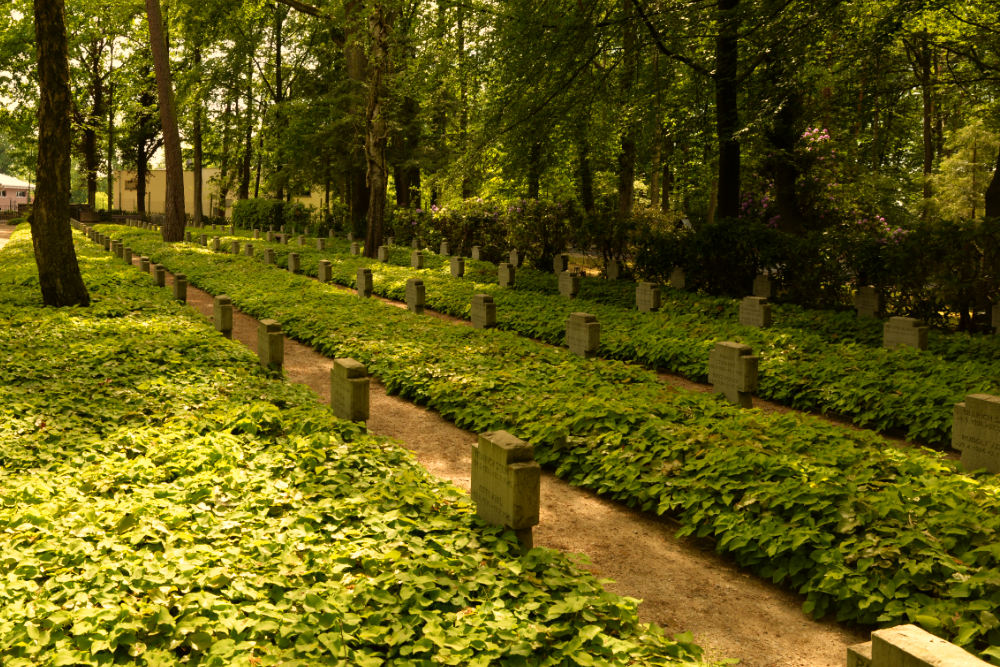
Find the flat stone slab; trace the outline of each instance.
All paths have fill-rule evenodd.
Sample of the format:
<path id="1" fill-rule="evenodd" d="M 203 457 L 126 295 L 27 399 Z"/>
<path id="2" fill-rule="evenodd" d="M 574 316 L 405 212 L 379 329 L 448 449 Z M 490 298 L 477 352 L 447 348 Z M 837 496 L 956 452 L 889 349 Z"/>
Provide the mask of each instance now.
<path id="1" fill-rule="evenodd" d="M 872 634 L 871 667 L 987 667 L 989 663 L 983 661 L 963 649 L 940 638 L 914 625 L 903 625 L 875 631 Z"/>
<path id="2" fill-rule="evenodd" d="M 476 505 L 476 513 L 485 522 L 518 530 L 528 529 L 539 523 L 540 477 L 540 467 L 534 460 L 533 446 L 503 430 L 481 434 L 472 447 L 471 495 Z"/>
<path id="3" fill-rule="evenodd" d="M 967 396 L 964 402 L 957 403 L 954 408 L 953 415 L 952 447 L 962 453 L 960 462 L 963 469 L 970 471 L 984 468 L 992 473 L 1000 473 L 1000 396 L 985 394 L 972 394 Z"/>
<path id="4" fill-rule="evenodd" d="M 891 317 L 883 326 L 883 347 L 892 349 L 903 346 L 913 347 L 922 350 L 927 350 L 928 327 L 915 318 L 901 317 Z"/>
<path id="5" fill-rule="evenodd" d="M 752 407 L 752 392 L 756 391 L 758 384 L 758 357 L 753 355 L 750 346 L 725 340 L 724 342 L 718 342 L 710 353 L 708 368 L 709 381 L 716 393 L 722 393 L 733 404 L 746 408 Z"/>

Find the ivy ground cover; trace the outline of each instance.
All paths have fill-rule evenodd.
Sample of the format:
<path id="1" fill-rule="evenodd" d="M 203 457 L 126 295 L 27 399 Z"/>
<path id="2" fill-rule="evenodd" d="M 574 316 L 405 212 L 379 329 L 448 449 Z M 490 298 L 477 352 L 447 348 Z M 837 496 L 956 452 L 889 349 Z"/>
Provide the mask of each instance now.
<path id="1" fill-rule="evenodd" d="M 328 251 L 258 241 L 254 243 L 275 249 L 280 266 L 291 251 L 300 253 L 303 272 L 315 276 L 320 258 L 332 260 L 333 282 L 353 286 L 359 266 L 372 268 L 376 294 L 402 300 L 407 277 L 420 277 L 425 281 L 428 308 L 468 319 L 471 295 L 480 291 L 494 296 L 499 327 L 557 345 L 563 344 L 568 313 L 581 310 L 594 314 L 602 324 L 600 356 L 636 362 L 678 373 L 697 381 L 707 382 L 707 359 L 716 342 L 726 340 L 747 343 L 760 357 L 760 396 L 802 410 L 841 415 L 862 426 L 885 432 L 905 434 L 909 439 L 939 446 L 950 443 L 953 405 L 970 393 L 1000 393 L 1000 336 L 931 333 L 929 351 L 882 349 L 881 322 L 856 318 L 853 313 L 807 310 L 791 305 L 776 305 L 775 326 L 765 330 L 741 326 L 737 320 L 737 305 L 733 300 L 664 289 L 664 306 L 659 313 L 639 313 L 634 310 L 634 283 L 584 278 L 579 299 L 568 300 L 558 296 L 555 276 L 528 269 L 518 269 L 517 289 L 501 289 L 496 283 L 496 268 L 491 263 L 467 261 L 467 278 L 451 279 L 446 258 L 425 251 L 425 270 L 409 269 L 409 249 L 392 247 L 389 265 L 350 255 L 348 243 L 334 239 Z"/>
<path id="2" fill-rule="evenodd" d="M 635 601 L 606 594 L 595 579 L 556 552 L 541 548 L 517 555 L 511 535 L 477 522 L 465 494 L 429 476 L 405 451 L 331 416 L 308 390 L 265 376 L 245 348 L 222 338 L 194 312 L 176 304 L 148 279 L 86 243 L 77 250 L 94 303 L 89 309 L 42 309 L 30 241 L 22 231 L 0 254 L 0 532 L 0 663 L 8 667 L 31 665 L 288 665 L 697 664 L 698 649 L 686 639 L 672 640 L 636 621 Z"/>
<path id="3" fill-rule="evenodd" d="M 360 360 L 394 392 L 432 407 L 459 425 L 476 431 L 504 428 L 534 443 L 538 459 L 571 482 L 652 512 L 669 514 L 683 523 L 682 533 L 710 537 L 737 562 L 806 596 L 805 611 L 876 626 L 913 622 L 990 657 L 1000 658 L 1000 621 L 1000 499 L 994 476 L 960 475 L 951 464 L 932 452 L 894 449 L 876 435 L 832 426 L 810 417 L 737 410 L 713 396 L 672 390 L 646 369 L 616 361 L 581 359 L 510 332 L 457 326 L 349 294 L 247 257 L 218 254 L 196 245 L 165 244 L 149 233 L 111 228 L 135 248 L 212 293 L 227 293 L 244 312 L 279 320 L 286 332 L 332 357 L 349 356 Z"/>

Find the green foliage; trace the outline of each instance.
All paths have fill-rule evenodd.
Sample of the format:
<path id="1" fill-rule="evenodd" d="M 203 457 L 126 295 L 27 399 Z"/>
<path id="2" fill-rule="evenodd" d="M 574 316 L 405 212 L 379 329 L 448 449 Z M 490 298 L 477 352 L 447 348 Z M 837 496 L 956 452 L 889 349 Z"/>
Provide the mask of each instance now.
<path id="1" fill-rule="evenodd" d="M 310 225 L 310 211 L 306 206 L 298 202 L 288 202 L 266 199 L 248 199 L 236 201 L 233 206 L 232 223 L 237 227 L 243 229 L 260 229 L 265 231 L 272 228 L 276 231 L 284 225 L 288 233 L 302 233 L 308 230 Z"/>

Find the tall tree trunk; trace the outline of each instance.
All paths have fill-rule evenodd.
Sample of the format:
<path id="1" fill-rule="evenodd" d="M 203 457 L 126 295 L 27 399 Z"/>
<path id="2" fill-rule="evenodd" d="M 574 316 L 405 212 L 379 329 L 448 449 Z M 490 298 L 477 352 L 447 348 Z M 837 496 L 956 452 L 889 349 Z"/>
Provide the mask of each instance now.
<path id="1" fill-rule="evenodd" d="M 674 188 L 674 175 L 672 169 L 672 161 L 674 149 L 674 142 L 671 136 L 665 136 L 663 140 L 664 144 L 662 163 L 662 180 L 661 211 L 668 212 L 671 210 L 671 198 Z"/>
<path id="2" fill-rule="evenodd" d="M 637 30 L 637 22 L 633 3 L 629 0 L 621 0 L 623 17 L 623 64 L 620 83 L 622 98 L 625 109 L 625 125 L 622 136 L 620 152 L 618 158 L 619 194 L 618 210 L 619 216 L 623 219 L 629 216 L 633 208 L 636 154 L 636 126 L 632 111 L 632 93 L 633 85 L 638 75 Z"/>
<path id="3" fill-rule="evenodd" d="M 114 43 L 112 39 L 109 48 L 109 63 L 107 101 L 107 168 L 106 193 L 109 213 L 114 210 L 113 181 L 114 137 L 114 85 L 112 78 L 114 67 Z"/>
<path id="4" fill-rule="evenodd" d="M 238 199 L 245 200 L 249 198 L 253 149 L 253 76 L 252 61 L 248 59 L 248 75 L 247 92 L 245 143 L 242 159 L 238 192 Z"/>
<path id="5" fill-rule="evenodd" d="M 173 91 L 169 66 L 169 57 L 160 8 L 159 0 L 145 0 L 150 36 L 150 41 L 157 84 L 161 124 L 164 142 L 164 152 L 166 168 L 165 220 L 162 230 L 163 241 L 174 242 L 183 240 L 185 224 L 185 208 L 183 184 L 183 170 L 179 132 L 174 106 Z"/>
<path id="6" fill-rule="evenodd" d="M 466 58 L 464 20 L 464 8 L 460 5 L 458 6 L 457 29 L 458 74 L 460 85 L 459 146 L 460 154 L 465 158 L 468 141 L 468 84 L 465 63 Z M 471 183 L 468 170 L 462 170 L 461 195 L 463 200 L 472 197 Z"/>
<path id="7" fill-rule="evenodd" d="M 592 165 L 590 158 L 590 146 L 585 127 L 578 131 L 577 143 L 578 157 L 578 183 L 581 205 L 586 213 L 593 213 L 595 208 Z"/>
<path id="8" fill-rule="evenodd" d="M 69 84 L 69 71 L 63 0 L 34 0 L 36 46 L 40 92 L 38 108 L 38 158 L 36 176 L 36 190 L 31 223 L 33 247 L 44 305 L 59 307 L 90 304 L 89 295 L 83 282 L 74 248 L 69 217 L 71 136 L 70 125 L 71 98 Z"/>
<path id="9" fill-rule="evenodd" d="M 797 186 L 799 171 L 793 156 L 795 146 L 801 134 L 799 124 L 802 113 L 802 101 L 800 92 L 792 91 L 788 98 L 775 115 L 767 135 L 767 139 L 773 148 L 768 167 L 774 182 L 775 190 L 775 205 L 778 216 L 778 226 L 791 234 L 804 234 L 804 222 L 800 207 Z"/>
<path id="10" fill-rule="evenodd" d="M 527 198 L 537 200 L 540 195 L 540 182 L 542 170 L 541 160 L 542 146 L 541 141 L 536 141 L 531 146 L 529 151 L 528 172 L 528 187 Z"/>
<path id="11" fill-rule="evenodd" d="M 136 176 L 136 210 L 139 215 L 144 217 L 146 213 L 145 199 L 146 195 L 147 168 L 146 157 L 144 147 L 144 140 L 140 139 L 137 146 Z"/>
<path id="12" fill-rule="evenodd" d="M 368 22 L 371 41 L 371 53 L 368 64 L 368 98 L 366 108 L 366 127 L 365 150 L 367 165 L 367 181 L 370 197 L 367 215 L 366 241 L 364 251 L 366 257 L 376 258 L 378 246 L 382 244 L 388 175 L 386 161 L 388 126 L 383 105 L 386 94 L 386 79 L 391 69 L 389 43 L 391 27 L 391 18 L 386 12 L 382 4 L 378 3 L 374 8 Z"/>
<path id="13" fill-rule="evenodd" d="M 991 218 L 1000 219 L 1000 153 L 998 153 L 997 162 L 994 173 L 985 193 L 985 210 L 984 214 L 986 218 Z"/>
<path id="14" fill-rule="evenodd" d="M 739 128 L 738 93 L 738 37 L 739 21 L 738 10 L 739 0 L 717 0 L 718 35 L 716 41 L 716 67 L 714 76 L 717 124 L 718 156 L 717 189 L 715 215 L 720 218 L 736 217 L 739 213 L 741 166 L 740 147 L 737 135 Z"/>
<path id="15" fill-rule="evenodd" d="M 231 185 L 231 176 L 230 169 L 231 157 L 230 153 L 231 149 L 231 139 L 232 127 L 230 123 L 232 107 L 232 101 L 228 99 L 224 113 L 225 123 L 223 128 L 222 151 L 220 162 L 219 201 L 218 207 L 221 211 L 223 218 L 226 213 L 228 195 Z M 209 211 L 209 215 L 214 216 L 216 211 Z M 237 107 L 237 117 L 239 112 Z"/>
<path id="16" fill-rule="evenodd" d="M 284 98 L 282 35 L 283 23 L 288 11 L 287 6 L 275 2 L 274 8 L 275 14 L 274 26 L 275 68 L 275 84 L 274 91 L 275 111 L 273 127 L 275 136 L 274 152 L 275 158 L 274 173 L 277 183 L 275 198 L 280 201 L 284 199 L 286 175 L 283 170 L 282 130 L 284 122 L 281 104 Z"/>
<path id="17" fill-rule="evenodd" d="M 255 199 L 259 197 L 261 180 L 262 168 L 263 144 L 263 132 L 261 132 L 258 137 L 258 142 L 256 158 L 255 173 L 254 196 Z"/>
<path id="18" fill-rule="evenodd" d="M 196 93 L 194 101 L 194 115 L 192 132 L 193 162 L 193 208 L 192 217 L 194 226 L 202 225 L 203 209 L 203 201 L 202 164 L 203 156 L 202 133 L 201 65 L 201 49 L 195 46 L 193 56 L 196 73 Z"/>
<path id="19" fill-rule="evenodd" d="M 363 37 L 357 33 L 363 22 L 363 0 L 348 0 L 345 4 L 345 41 L 344 48 L 347 74 L 353 88 L 352 94 L 357 96 L 350 102 L 350 115 L 360 122 L 366 118 L 367 110 L 363 101 L 362 92 L 368 84 L 368 64 L 363 45 Z M 348 170 L 350 181 L 350 193 L 349 210 L 351 231 L 357 236 L 366 233 L 371 198 L 367 173 L 366 141 L 367 123 L 365 123 L 365 131 L 361 136 L 353 138 L 348 158 Z"/>
<path id="20" fill-rule="evenodd" d="M 923 156 L 922 165 L 923 183 L 922 193 L 924 201 L 922 216 L 925 220 L 930 211 L 928 205 L 932 195 L 931 178 L 933 171 L 935 153 L 933 89 L 931 46 L 928 39 L 928 35 L 925 30 L 921 35 L 916 51 L 919 78 L 921 87 Z"/>

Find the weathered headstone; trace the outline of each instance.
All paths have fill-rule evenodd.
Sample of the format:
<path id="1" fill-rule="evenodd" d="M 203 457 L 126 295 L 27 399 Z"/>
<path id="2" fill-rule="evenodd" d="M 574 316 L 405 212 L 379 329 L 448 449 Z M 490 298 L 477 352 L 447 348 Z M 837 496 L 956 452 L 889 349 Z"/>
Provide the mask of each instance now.
<path id="1" fill-rule="evenodd" d="M 500 287 L 509 288 L 514 287 L 515 281 L 515 275 L 516 271 L 514 265 L 507 263 L 500 263 L 498 266 L 498 280 Z"/>
<path id="2" fill-rule="evenodd" d="M 847 667 L 988 667 L 989 664 L 958 646 L 936 636 L 914 625 L 907 624 L 878 630 L 871 633 L 872 641 L 851 646 L 847 650 Z"/>
<path id="3" fill-rule="evenodd" d="M 424 264 L 423 261 L 424 259 L 422 251 L 416 250 L 411 251 L 411 268 L 422 269 Z"/>
<path id="4" fill-rule="evenodd" d="M 553 261 L 553 271 L 557 276 L 568 270 L 569 255 L 565 253 L 559 253 L 554 256 Z"/>
<path id="5" fill-rule="evenodd" d="M 953 415 L 952 448 L 961 451 L 961 466 L 968 471 L 984 468 L 993 473 L 1000 473 L 1000 396 L 985 394 L 971 394 L 966 396 L 965 401 L 955 405 Z"/>
<path id="6" fill-rule="evenodd" d="M 411 249 L 418 249 L 420 246 L 418 239 L 415 236 L 411 241 Z"/>
<path id="7" fill-rule="evenodd" d="M 492 296 L 485 294 L 474 294 L 471 301 L 470 317 L 473 327 L 481 329 L 496 327 L 496 307 Z"/>
<path id="8" fill-rule="evenodd" d="M 772 322 L 772 317 L 771 306 L 765 297 L 749 296 L 743 298 L 739 304 L 738 319 L 739 323 L 744 326 L 759 328 L 766 328 L 771 326 Z"/>
<path id="9" fill-rule="evenodd" d="M 520 258 L 517 249 L 513 249 L 509 251 L 508 262 L 510 266 L 515 268 L 519 266 Z"/>
<path id="10" fill-rule="evenodd" d="M 881 299 L 877 289 L 873 286 L 859 286 L 854 296 L 853 301 L 856 311 L 857 317 L 868 317 L 873 318 L 878 317 L 881 307 Z"/>
<path id="11" fill-rule="evenodd" d="M 245 256 L 252 257 L 254 256 L 254 245 L 248 242 L 245 246 L 244 252 Z"/>
<path id="12" fill-rule="evenodd" d="M 262 366 L 267 369 L 280 371 L 283 364 L 284 338 L 281 326 L 277 321 L 269 319 L 259 321 L 257 343 L 258 356 Z"/>
<path id="13" fill-rule="evenodd" d="M 122 258 L 125 264 L 130 265 L 132 264 L 133 250 L 129 247 L 123 247 Z"/>
<path id="14" fill-rule="evenodd" d="M 411 278 L 406 282 L 405 298 L 408 309 L 413 312 L 418 313 L 423 313 L 425 301 L 425 287 L 422 280 L 417 278 Z"/>
<path id="15" fill-rule="evenodd" d="M 229 253 L 233 255 L 238 255 L 240 251 L 240 243 L 238 240 L 230 241 L 230 246 Z"/>
<path id="16" fill-rule="evenodd" d="M 356 422 L 363 422 L 369 419 L 369 396 L 370 382 L 366 367 L 358 361 L 348 358 L 340 358 L 335 360 L 331 373 L 330 403 L 332 411 L 339 418 Z"/>
<path id="17" fill-rule="evenodd" d="M 261 237 L 261 232 L 259 228 L 255 228 L 253 231 L 253 238 L 256 239 L 260 239 Z"/>
<path id="18" fill-rule="evenodd" d="M 357 270 L 356 283 L 357 296 L 365 298 L 371 297 L 373 289 L 373 280 L 371 268 L 362 267 Z"/>
<path id="19" fill-rule="evenodd" d="M 600 341 L 600 325 L 595 316 L 587 313 L 575 312 L 568 317 L 566 325 L 566 341 L 570 351 L 578 356 L 590 358 L 596 355 Z"/>
<path id="20" fill-rule="evenodd" d="M 378 247 L 377 254 L 377 258 L 379 262 L 387 263 L 389 259 L 389 248 L 386 244 Z"/>
<path id="21" fill-rule="evenodd" d="M 352 242 L 350 246 L 350 254 L 357 257 L 360 253 L 360 245 L 356 242 Z"/>
<path id="22" fill-rule="evenodd" d="M 212 238 L 211 245 L 211 250 L 215 252 L 219 252 L 221 248 L 221 240 L 218 236 Z"/>
<path id="23" fill-rule="evenodd" d="M 447 256 L 450 254 L 449 251 L 450 250 L 448 241 L 445 240 L 441 241 L 438 254 L 442 256 Z"/>
<path id="24" fill-rule="evenodd" d="M 226 294 L 221 294 L 213 298 L 213 319 L 215 327 L 225 338 L 232 338 L 233 320 L 233 307 L 230 299 Z"/>
<path id="25" fill-rule="evenodd" d="M 923 350 L 927 350 L 928 327 L 923 325 L 916 318 L 900 317 L 891 317 L 883 326 L 883 348 L 893 349 L 902 346 L 908 346 Z"/>
<path id="26" fill-rule="evenodd" d="M 636 301 L 637 309 L 641 312 L 649 312 L 658 311 L 661 306 L 661 294 L 659 286 L 651 282 L 641 281 L 636 288 Z"/>
<path id="27" fill-rule="evenodd" d="M 449 258 L 450 270 L 451 277 L 464 277 L 465 263 L 464 258 L 456 256 Z"/>
<path id="28" fill-rule="evenodd" d="M 305 240 L 304 236 L 300 235 L 299 235 L 297 239 L 298 246 L 301 247 L 305 247 Z"/>
<path id="29" fill-rule="evenodd" d="M 531 530 L 539 522 L 540 484 L 540 467 L 534 460 L 533 446 L 502 430 L 481 434 L 472 449 L 471 496 L 476 505 L 476 513 L 485 522 L 513 529 L 523 549 L 530 549 L 533 544 Z"/>
<path id="30" fill-rule="evenodd" d="M 141 255 L 139 267 L 141 272 L 145 273 L 149 273 L 150 261 L 148 257 L 142 256 Z"/>
<path id="31" fill-rule="evenodd" d="M 353 242 L 354 240 L 354 236 L 353 232 L 348 232 L 347 237 L 347 239 L 349 242 Z"/>
<path id="32" fill-rule="evenodd" d="M 393 236 L 389 236 L 386 240 L 386 245 L 391 246 L 395 245 L 395 237 Z"/>
<path id="33" fill-rule="evenodd" d="M 558 288 L 559 292 L 563 297 L 572 299 L 576 297 L 579 292 L 581 280 L 580 277 L 564 270 L 558 274 Z"/>
<path id="34" fill-rule="evenodd" d="M 713 385 L 714 393 L 722 393 L 732 403 L 744 408 L 752 408 L 752 394 L 758 387 L 758 357 L 753 355 L 750 347 L 739 343 L 727 342 L 718 342 L 710 353 L 708 367 L 709 383 Z"/>
<path id="35" fill-rule="evenodd" d="M 186 274 L 179 274 L 174 274 L 173 289 L 173 294 L 175 299 L 186 304 L 187 286 Z"/>
<path id="36" fill-rule="evenodd" d="M 322 238 L 316 238 L 315 245 L 316 249 L 322 251 L 326 249 L 326 239 Z"/>
<path id="37" fill-rule="evenodd" d="M 335 238 L 334 231 L 332 228 L 328 230 L 328 239 L 333 239 Z"/>
<path id="38" fill-rule="evenodd" d="M 669 280 L 670 287 L 677 290 L 683 290 L 686 286 L 686 276 L 684 270 L 679 267 L 675 267 L 672 271 Z"/>
<path id="39" fill-rule="evenodd" d="M 620 276 L 620 267 L 619 262 L 613 258 L 608 260 L 606 271 L 607 276 L 608 280 L 618 280 Z"/>
<path id="40" fill-rule="evenodd" d="M 276 260 L 275 251 L 271 248 L 266 248 L 264 254 L 264 265 L 272 265 L 276 264 Z"/>
<path id="41" fill-rule="evenodd" d="M 471 249 L 471 259 L 478 261 L 482 260 L 481 259 L 481 249 L 479 245 L 474 245 Z"/>
<path id="42" fill-rule="evenodd" d="M 754 279 L 752 293 L 753 296 L 768 298 L 774 298 L 775 294 L 775 287 L 774 282 L 769 277 L 759 273 Z"/>
<path id="43" fill-rule="evenodd" d="M 186 231 L 185 234 L 185 241 L 190 243 L 192 240 L 192 234 L 190 231 Z"/>
<path id="44" fill-rule="evenodd" d="M 208 244 L 208 238 L 207 234 L 201 234 L 199 238 L 199 243 L 203 246 L 207 246 Z"/>
<path id="45" fill-rule="evenodd" d="M 292 252 L 288 254 L 287 259 L 287 268 L 289 272 L 296 273 L 300 273 L 300 257 L 299 253 Z"/>
<path id="46" fill-rule="evenodd" d="M 280 243 L 284 245 L 288 245 L 289 240 L 290 236 L 289 234 L 283 232 L 277 236 L 278 239 Z"/>
<path id="47" fill-rule="evenodd" d="M 153 264 L 151 269 L 153 274 L 154 280 L 155 285 L 159 287 L 165 287 L 165 268 L 161 265 L 157 264 Z"/>
<path id="48" fill-rule="evenodd" d="M 274 242 L 275 236 L 274 232 L 269 230 L 266 235 L 266 241 L 269 242 Z"/>

